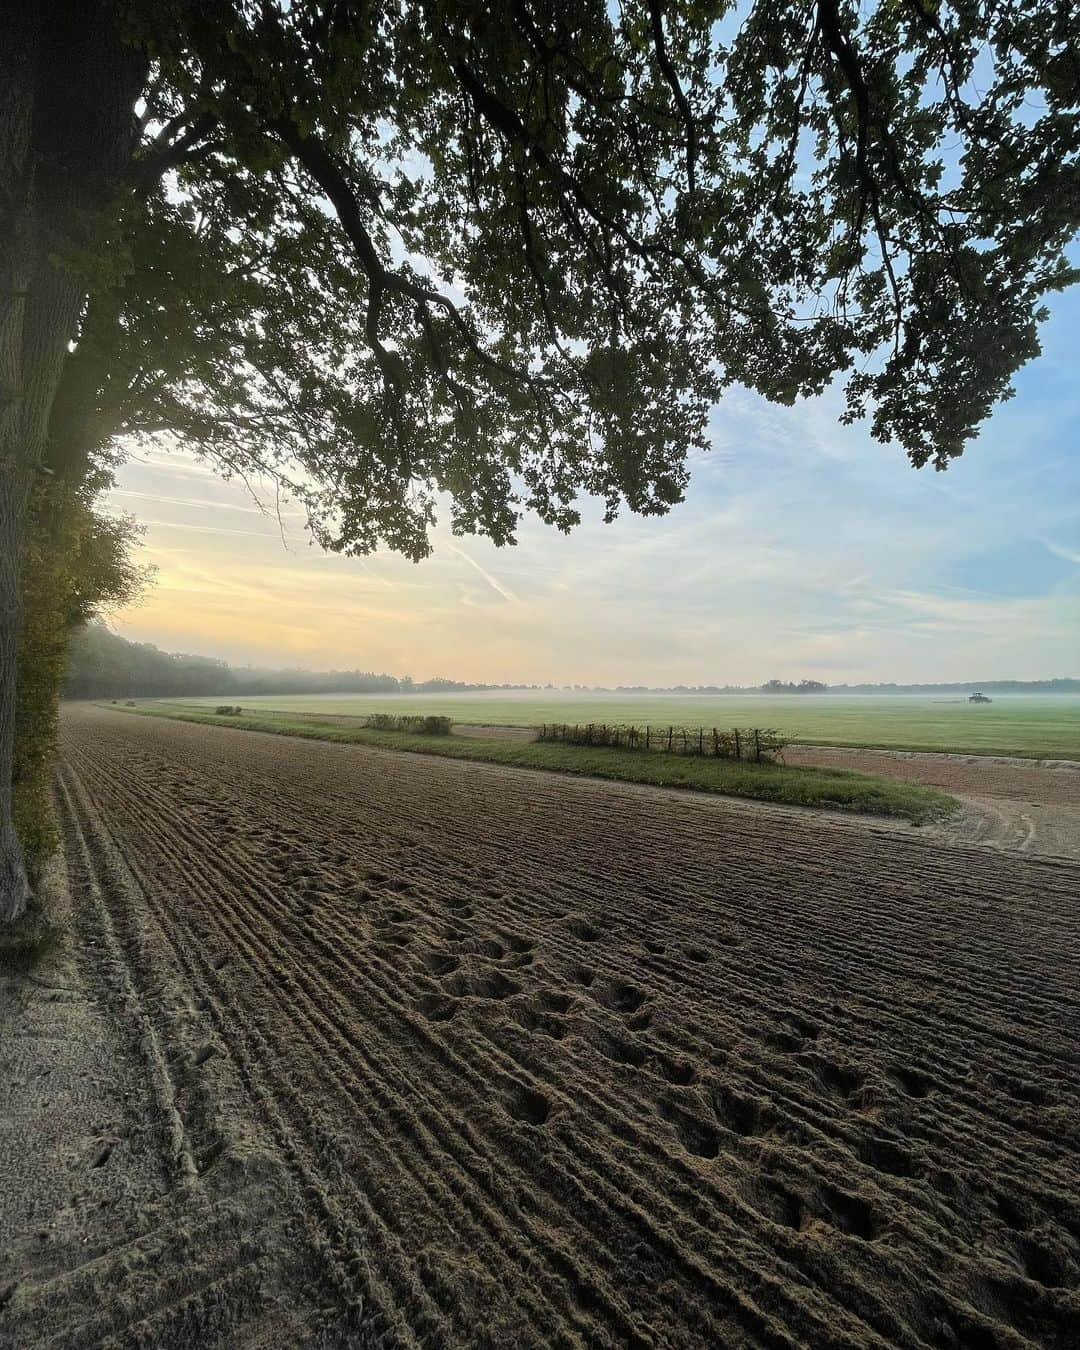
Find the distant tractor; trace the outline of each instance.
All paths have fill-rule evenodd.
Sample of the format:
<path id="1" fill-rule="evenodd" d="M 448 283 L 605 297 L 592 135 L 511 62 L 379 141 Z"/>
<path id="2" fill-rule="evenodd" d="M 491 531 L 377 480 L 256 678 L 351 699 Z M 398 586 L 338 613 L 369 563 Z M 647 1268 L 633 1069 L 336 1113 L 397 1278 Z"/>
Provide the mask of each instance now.
<path id="1" fill-rule="evenodd" d="M 981 703 L 988 704 L 992 702 L 991 698 L 980 692 L 976 691 L 969 696 L 969 703 Z"/>

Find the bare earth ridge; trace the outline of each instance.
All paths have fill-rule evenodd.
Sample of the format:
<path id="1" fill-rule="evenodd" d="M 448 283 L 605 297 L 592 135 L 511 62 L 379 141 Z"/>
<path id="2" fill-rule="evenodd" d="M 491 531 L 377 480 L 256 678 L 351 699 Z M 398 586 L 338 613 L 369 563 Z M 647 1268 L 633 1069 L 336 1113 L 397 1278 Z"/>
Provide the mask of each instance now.
<path id="1" fill-rule="evenodd" d="M 1068 1347 L 1080 1316 L 1080 867 L 873 824 L 489 766 L 81 709 L 65 713 L 61 800 L 80 907 L 101 905 L 107 946 L 94 996 L 131 1030 L 117 1073 L 139 1075 L 161 1162 L 144 1202 L 118 1206 L 44 1244 L 15 1232 L 0 1279 L 0 1343 L 24 1346 L 150 1343 L 159 1346 L 263 1344 Z M 103 1167 L 134 1188 L 121 1142 Z"/>
<path id="2" fill-rule="evenodd" d="M 1034 855 L 1062 857 L 1080 861 L 1080 763 L 1068 761 L 1043 761 L 981 756 L 795 745 L 785 749 L 786 762 L 847 769 L 912 780 L 943 789 L 960 799 L 963 810 L 945 825 L 944 833 L 950 837 Z"/>

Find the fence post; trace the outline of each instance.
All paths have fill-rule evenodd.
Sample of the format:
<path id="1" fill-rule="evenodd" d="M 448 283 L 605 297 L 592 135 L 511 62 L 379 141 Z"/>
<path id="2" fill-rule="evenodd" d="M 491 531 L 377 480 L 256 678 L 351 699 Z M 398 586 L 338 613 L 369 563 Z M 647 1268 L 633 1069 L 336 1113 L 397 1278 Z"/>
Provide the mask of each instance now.
<path id="1" fill-rule="evenodd" d="M 739 729 L 734 727 L 735 757 L 737 761 L 741 761 L 741 750 Z"/>
<path id="2" fill-rule="evenodd" d="M 650 749 L 650 729 L 648 724 L 645 729 L 645 747 L 647 751 Z"/>
<path id="3" fill-rule="evenodd" d="M 699 756 L 703 756 L 704 752 L 703 745 L 703 728 L 699 728 L 699 745 L 698 752 Z"/>
<path id="4" fill-rule="evenodd" d="M 755 753 L 755 759 L 759 764 L 761 759 L 760 738 L 759 729 L 754 729 Z"/>
<path id="5" fill-rule="evenodd" d="M 670 754 L 672 748 L 673 736 L 673 727 L 669 726 L 669 729 L 667 741 L 667 749 Z"/>

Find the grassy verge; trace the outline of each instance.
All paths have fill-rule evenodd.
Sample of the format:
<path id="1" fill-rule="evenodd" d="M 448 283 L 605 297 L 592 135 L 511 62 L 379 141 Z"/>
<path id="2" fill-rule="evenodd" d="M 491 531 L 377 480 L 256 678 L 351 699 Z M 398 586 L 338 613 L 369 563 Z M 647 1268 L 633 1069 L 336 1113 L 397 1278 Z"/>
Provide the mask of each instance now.
<path id="1" fill-rule="evenodd" d="M 1039 746 L 1020 748 L 995 747 L 991 745 L 974 747 L 962 744 L 926 743 L 908 743 L 873 741 L 859 741 L 801 737 L 788 743 L 792 745 L 843 750 L 860 750 L 918 754 L 953 755 L 972 758 L 1075 762 L 1080 760 L 1080 755 L 1070 750 L 1058 752 Z"/>
<path id="2" fill-rule="evenodd" d="M 226 718 L 187 707 L 160 704 L 116 711 L 335 742 L 357 744 L 456 759 L 471 760 L 635 783 L 716 793 L 787 805 L 835 809 L 903 818 L 918 824 L 950 813 L 958 805 L 951 796 L 920 784 L 845 770 L 814 767 L 736 763 L 730 761 L 538 742 L 459 737 L 440 737 L 371 730 L 364 727 L 288 714 L 260 714 Z"/>
<path id="3" fill-rule="evenodd" d="M 47 920 L 32 904 L 26 914 L 0 931 L 0 974 L 23 974 L 30 971 L 60 946 L 64 934 L 61 928 Z"/>

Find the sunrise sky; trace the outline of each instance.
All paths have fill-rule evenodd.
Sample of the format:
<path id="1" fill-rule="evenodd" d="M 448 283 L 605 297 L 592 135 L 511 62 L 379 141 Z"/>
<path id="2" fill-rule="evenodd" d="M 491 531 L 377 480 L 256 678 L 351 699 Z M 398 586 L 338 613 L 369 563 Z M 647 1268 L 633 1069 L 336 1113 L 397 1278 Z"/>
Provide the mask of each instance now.
<path id="1" fill-rule="evenodd" d="M 223 483 L 184 453 L 137 452 L 124 467 L 106 508 L 133 514 L 147 526 L 139 559 L 157 565 L 157 582 L 140 604 L 110 617 L 111 626 L 128 638 L 248 664 L 360 669 L 475 680 L 602 684 L 755 683 L 770 677 L 904 681 L 1080 675 L 1080 386 L 1077 379 L 1080 292 L 1053 301 L 1053 316 L 1043 329 L 1044 357 L 1019 376 L 1016 398 L 1001 407 L 967 455 L 944 474 L 910 469 L 901 453 L 873 443 L 865 427 L 839 427 L 835 396 L 783 410 L 741 391 L 730 394 L 712 417 L 712 453 L 696 461 L 686 502 L 665 519 L 625 518 L 605 527 L 596 509 L 569 539 L 530 520 L 513 550 L 437 530 L 435 557 L 417 566 L 385 553 L 361 561 L 328 556 L 309 544 L 299 514 L 285 512 L 283 533 L 237 483 Z"/>

